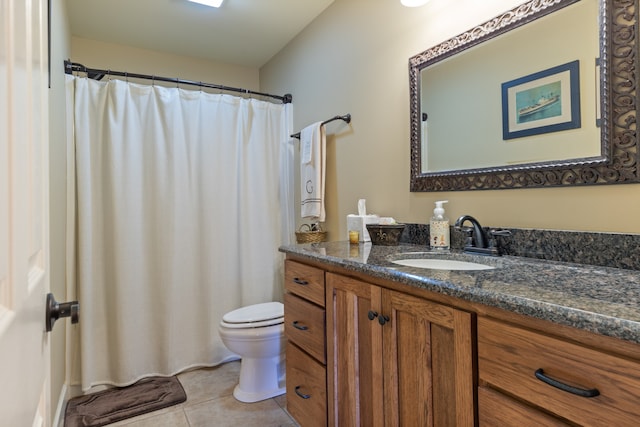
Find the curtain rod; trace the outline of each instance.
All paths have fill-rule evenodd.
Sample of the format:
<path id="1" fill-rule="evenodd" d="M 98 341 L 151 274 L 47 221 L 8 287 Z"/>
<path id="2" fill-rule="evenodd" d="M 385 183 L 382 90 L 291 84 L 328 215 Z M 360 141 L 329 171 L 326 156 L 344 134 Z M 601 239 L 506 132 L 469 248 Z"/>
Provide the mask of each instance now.
<path id="1" fill-rule="evenodd" d="M 222 85 L 200 82 L 185 80 L 177 78 L 172 78 L 124 72 L 108 70 L 88 68 L 83 65 L 78 63 L 74 63 L 69 60 L 64 60 L 65 74 L 71 74 L 74 72 L 81 72 L 86 73 L 88 78 L 96 80 L 101 80 L 105 75 L 110 76 L 116 76 L 128 78 L 134 78 L 188 85 L 241 93 L 262 96 L 277 99 L 287 104 L 292 102 L 292 94 L 285 94 L 284 96 L 276 95 Z"/>
<path id="2" fill-rule="evenodd" d="M 346 122 L 346 123 L 350 123 L 351 119 L 351 115 L 349 114 L 345 114 L 347 115 L 339 116 L 335 116 L 332 118 L 322 122 L 321 125 L 325 125 L 333 121 L 338 120 L 342 120 Z M 295 138 L 300 139 L 301 133 L 302 132 L 298 132 L 289 136 L 293 138 Z"/>

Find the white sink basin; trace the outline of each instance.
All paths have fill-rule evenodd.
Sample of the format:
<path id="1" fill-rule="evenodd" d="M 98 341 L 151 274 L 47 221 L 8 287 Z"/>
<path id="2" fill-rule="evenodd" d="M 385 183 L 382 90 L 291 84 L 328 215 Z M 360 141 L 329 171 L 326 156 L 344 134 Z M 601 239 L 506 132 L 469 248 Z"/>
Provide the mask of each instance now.
<path id="1" fill-rule="evenodd" d="M 494 269 L 495 267 L 483 264 L 471 262 L 442 259 L 428 259 L 420 258 L 418 259 L 401 259 L 392 261 L 393 263 L 404 266 L 440 270 L 487 270 Z"/>

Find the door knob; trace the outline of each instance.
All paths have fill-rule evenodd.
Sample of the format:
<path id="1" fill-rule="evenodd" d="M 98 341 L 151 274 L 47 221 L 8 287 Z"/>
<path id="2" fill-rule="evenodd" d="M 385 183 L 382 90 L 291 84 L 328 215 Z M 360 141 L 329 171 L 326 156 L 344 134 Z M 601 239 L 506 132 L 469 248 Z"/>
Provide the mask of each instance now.
<path id="1" fill-rule="evenodd" d="M 52 293 L 48 293 L 46 301 L 46 314 L 45 319 L 47 332 L 51 331 L 56 320 L 66 317 L 71 317 L 71 322 L 74 324 L 79 322 L 79 305 L 78 301 L 74 301 L 62 303 L 58 303 L 55 299 Z"/>

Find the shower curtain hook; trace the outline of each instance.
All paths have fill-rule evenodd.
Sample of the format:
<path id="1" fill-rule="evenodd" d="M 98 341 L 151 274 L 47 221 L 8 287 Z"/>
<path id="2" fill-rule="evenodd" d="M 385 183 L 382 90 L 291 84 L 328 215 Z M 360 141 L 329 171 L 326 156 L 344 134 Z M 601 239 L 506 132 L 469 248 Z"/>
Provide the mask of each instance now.
<path id="1" fill-rule="evenodd" d="M 155 77 L 156 76 L 152 75 L 152 87 L 156 86 L 155 85 Z"/>
<path id="2" fill-rule="evenodd" d="M 112 80 L 111 79 L 111 74 L 109 73 L 111 73 L 110 69 L 108 70 L 107 71 L 108 81 Z"/>
<path id="3" fill-rule="evenodd" d="M 201 80 L 199 83 L 199 89 L 201 93 L 202 91 L 202 89 L 203 85 Z"/>
<path id="4" fill-rule="evenodd" d="M 125 80 L 128 84 L 128 72 L 123 73 L 125 74 Z"/>

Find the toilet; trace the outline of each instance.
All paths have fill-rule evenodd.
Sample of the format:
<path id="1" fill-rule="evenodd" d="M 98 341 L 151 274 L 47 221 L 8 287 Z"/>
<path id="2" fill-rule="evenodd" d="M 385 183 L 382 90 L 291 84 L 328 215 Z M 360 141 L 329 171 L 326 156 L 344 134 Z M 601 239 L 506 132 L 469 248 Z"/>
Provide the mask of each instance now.
<path id="1" fill-rule="evenodd" d="M 233 395 L 239 401 L 249 403 L 267 399 L 285 393 L 285 348 L 284 327 L 284 305 L 279 302 L 269 302 L 243 307 L 232 311 L 224 315 L 219 327 L 219 334 L 223 343 L 227 348 L 241 357 L 241 365 L 239 382 L 234 389 Z"/>

